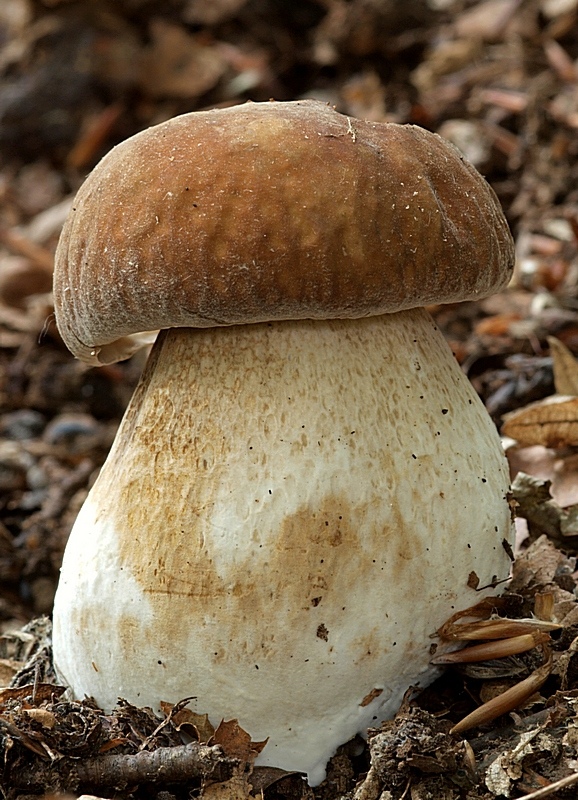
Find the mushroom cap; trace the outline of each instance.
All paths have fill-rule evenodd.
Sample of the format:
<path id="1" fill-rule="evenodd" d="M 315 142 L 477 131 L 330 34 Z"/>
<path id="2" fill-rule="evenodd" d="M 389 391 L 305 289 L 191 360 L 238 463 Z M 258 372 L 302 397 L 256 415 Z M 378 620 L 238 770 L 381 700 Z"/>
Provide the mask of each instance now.
<path id="1" fill-rule="evenodd" d="M 345 116 L 319 101 L 251 103 L 231 108 L 184 114 L 133 136 L 109 152 L 82 185 L 63 231 L 56 256 L 54 284 L 57 323 L 65 343 L 76 356 L 92 364 L 115 362 L 136 350 L 132 337 L 143 332 L 174 327 L 209 327 L 294 319 L 360 318 L 431 304 L 477 299 L 502 288 L 509 279 L 513 263 L 513 240 L 494 192 L 452 144 L 420 127 L 363 121 Z"/>

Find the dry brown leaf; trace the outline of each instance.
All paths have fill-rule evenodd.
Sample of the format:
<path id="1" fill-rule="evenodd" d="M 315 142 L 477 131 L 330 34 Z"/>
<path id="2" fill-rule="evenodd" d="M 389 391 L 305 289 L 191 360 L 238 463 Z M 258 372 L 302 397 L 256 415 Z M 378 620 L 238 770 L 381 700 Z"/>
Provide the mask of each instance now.
<path id="1" fill-rule="evenodd" d="M 548 337 L 548 342 L 553 362 L 554 382 L 557 395 L 578 396 L 578 362 L 568 348 L 558 339 L 554 337 Z"/>
<path id="2" fill-rule="evenodd" d="M 489 41 L 495 41 L 503 37 L 504 29 L 512 19 L 520 4 L 520 0 L 486 0 L 459 14 L 455 24 L 456 34 L 460 37 L 476 39 L 483 39 Z"/>
<path id="3" fill-rule="evenodd" d="M 211 746 L 219 744 L 228 757 L 239 759 L 239 765 L 230 779 L 224 782 L 209 784 L 203 788 L 203 800 L 249 800 L 252 796 L 252 786 L 249 780 L 250 772 L 246 768 L 247 763 L 252 764 L 267 742 L 252 742 L 251 738 L 247 732 L 239 726 L 237 719 L 226 721 L 222 720 L 208 743 Z"/>
<path id="4" fill-rule="evenodd" d="M 151 23 L 152 44 L 143 54 L 139 83 L 145 92 L 154 98 L 167 97 L 194 98 L 213 88 L 226 69 L 226 64 L 216 47 L 202 44 L 194 37 L 188 34 L 183 27 L 156 18 Z"/>
<path id="5" fill-rule="evenodd" d="M 44 741 L 37 741 L 30 737 L 15 724 L 10 717 L 0 714 L 0 728 L 4 734 L 8 734 L 12 739 L 16 739 L 22 745 L 29 750 L 44 759 L 51 754 L 50 750 Z"/>
<path id="6" fill-rule="evenodd" d="M 512 313 L 507 313 L 494 315 L 483 319 L 475 325 L 475 333 L 478 335 L 500 336 L 508 334 L 510 331 L 512 323 L 520 322 L 520 315 L 514 312 Z"/>
<path id="7" fill-rule="evenodd" d="M 427 57 L 411 74 L 411 81 L 418 90 L 424 94 L 431 90 L 440 82 L 443 77 L 461 69 L 479 57 L 481 50 L 480 42 L 472 39 L 443 40 L 432 48 Z"/>
<path id="8" fill-rule="evenodd" d="M 200 714 L 195 712 L 188 708 L 182 708 L 171 715 L 172 723 L 178 732 L 182 730 L 190 735 L 200 743 L 207 743 L 215 733 L 215 728 L 210 722 L 207 714 Z M 170 704 L 164 702 L 160 704 L 163 711 L 168 716 L 174 707 Z"/>
<path id="9" fill-rule="evenodd" d="M 525 446 L 536 445 L 541 445 L 548 448 L 557 448 L 578 445 L 578 396 L 553 395 L 504 416 L 502 434 L 516 440 L 520 444 Z"/>
<path id="10" fill-rule="evenodd" d="M 34 696 L 34 703 L 38 703 L 58 698 L 66 691 L 65 687 L 58 686 L 51 684 L 40 683 L 34 686 L 30 684 L 24 686 L 11 688 L 5 688 L 0 690 L 0 708 L 4 708 L 9 701 L 24 701 Z"/>
<path id="11" fill-rule="evenodd" d="M 555 601 L 552 613 L 553 620 L 561 617 L 555 605 L 558 601 L 556 594 L 560 593 L 559 587 L 555 583 L 555 577 L 566 572 L 570 574 L 574 566 L 573 560 L 567 556 L 546 536 L 542 535 L 518 556 L 513 566 L 511 583 L 508 591 L 518 592 L 531 585 L 540 591 L 555 591 Z"/>
<path id="12" fill-rule="evenodd" d="M 221 721 L 208 745 L 221 745 L 227 756 L 231 758 L 236 758 L 244 762 L 252 763 L 266 745 L 268 740 L 257 742 L 252 741 L 250 735 L 241 727 L 236 719 L 227 721 Z"/>
<path id="13" fill-rule="evenodd" d="M 517 517 L 527 520 L 531 536 L 545 534 L 554 541 L 560 541 L 571 537 L 575 543 L 578 533 L 578 505 L 573 505 L 563 508 L 551 497 L 549 481 L 542 481 L 524 473 L 518 473 L 512 484 L 512 494 L 517 503 Z M 514 577 L 521 557 L 521 553 L 514 564 Z"/>
<path id="14" fill-rule="evenodd" d="M 14 676 L 23 665 L 23 662 L 7 658 L 0 658 L 0 687 L 3 688 L 8 686 Z"/>
<path id="15" fill-rule="evenodd" d="M 43 728 L 52 729 L 54 728 L 57 722 L 57 718 L 55 714 L 44 708 L 32 708 L 30 709 L 23 709 L 23 713 L 40 724 Z"/>
<path id="16" fill-rule="evenodd" d="M 243 766 L 240 766 L 229 780 L 222 782 L 209 784 L 204 787 L 202 794 L 203 800 L 250 800 L 253 798 L 251 785 L 247 774 Z"/>
<path id="17" fill-rule="evenodd" d="M 539 445 L 524 447 L 514 443 L 506 448 L 506 454 L 509 464 L 512 478 L 521 472 L 541 480 L 546 480 L 551 483 L 550 490 L 551 495 L 558 505 L 564 508 L 578 504 L 578 454 L 565 451 L 557 451 L 543 447 Z"/>
<path id="18" fill-rule="evenodd" d="M 265 790 L 289 776 L 296 776 L 300 789 L 307 791 L 300 775 L 300 773 L 287 771 L 277 767 L 263 766 L 257 766 L 253 771 L 249 779 L 252 787 L 252 796 L 256 798 L 262 798 Z M 299 800 L 307 800 L 309 794 L 300 795 Z"/>

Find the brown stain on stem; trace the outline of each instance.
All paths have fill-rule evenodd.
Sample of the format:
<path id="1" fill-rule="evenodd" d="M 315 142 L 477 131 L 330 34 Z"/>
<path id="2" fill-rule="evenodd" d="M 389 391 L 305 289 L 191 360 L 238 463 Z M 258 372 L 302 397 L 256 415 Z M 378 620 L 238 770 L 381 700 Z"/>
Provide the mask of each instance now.
<path id="1" fill-rule="evenodd" d="M 123 542 L 122 559 L 140 565 L 133 575 L 141 586 L 153 610 L 153 618 L 146 636 L 153 642 L 161 629 L 168 640 L 179 635 L 184 617 L 189 625 L 195 617 L 200 630 L 208 617 L 216 622 L 209 626 L 218 660 L 275 658 L 279 650 L 284 650 L 286 635 L 297 630 L 304 648 L 332 642 L 329 633 L 334 627 L 339 630 L 348 616 L 351 596 L 363 590 L 360 575 L 372 583 L 380 571 L 391 568 L 398 576 L 408 562 L 408 554 L 396 553 L 385 532 L 380 536 L 380 551 L 376 558 L 360 540 L 356 527 L 348 520 L 363 517 L 368 510 L 347 509 L 340 497 L 326 498 L 325 508 L 317 510 L 305 508 L 287 516 L 266 552 L 257 545 L 241 559 L 237 559 L 227 570 L 217 569 L 214 548 L 220 544 L 212 542 L 201 517 L 189 518 L 185 533 L 171 547 L 161 538 L 153 543 L 147 563 L 139 562 L 136 551 L 147 545 L 137 538 L 133 543 Z M 353 660 L 379 656 L 388 645 L 378 629 L 358 639 L 352 653 Z M 131 530 L 144 530 L 147 523 L 147 508 L 138 505 L 131 508 L 130 523 Z M 177 511 L 167 519 L 167 529 L 184 524 Z M 234 553 L 236 537 L 245 535 L 242 531 L 231 531 L 228 538 L 230 549 Z M 131 641 L 134 631 L 134 621 L 127 617 L 127 641 Z M 141 484 L 140 493 L 148 493 Z M 327 659 L 332 659 L 327 645 Z"/>

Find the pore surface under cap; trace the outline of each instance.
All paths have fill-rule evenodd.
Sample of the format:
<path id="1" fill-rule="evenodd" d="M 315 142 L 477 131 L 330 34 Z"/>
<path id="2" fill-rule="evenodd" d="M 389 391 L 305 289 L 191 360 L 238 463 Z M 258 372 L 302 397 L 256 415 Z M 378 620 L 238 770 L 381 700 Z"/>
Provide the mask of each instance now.
<path id="1" fill-rule="evenodd" d="M 66 343 L 75 355 L 91 363 L 107 363 L 128 355 L 125 338 L 144 331 L 173 327 L 205 327 L 289 319 L 355 318 L 401 310 L 426 304 L 479 298 L 499 289 L 508 281 L 513 261 L 512 240 L 494 192 L 450 143 L 418 127 L 362 121 L 341 115 L 323 103 L 309 101 L 252 103 L 237 107 L 183 115 L 134 136 L 111 151 L 94 170 L 80 190 L 61 236 L 55 266 L 55 303 L 58 326 Z"/>

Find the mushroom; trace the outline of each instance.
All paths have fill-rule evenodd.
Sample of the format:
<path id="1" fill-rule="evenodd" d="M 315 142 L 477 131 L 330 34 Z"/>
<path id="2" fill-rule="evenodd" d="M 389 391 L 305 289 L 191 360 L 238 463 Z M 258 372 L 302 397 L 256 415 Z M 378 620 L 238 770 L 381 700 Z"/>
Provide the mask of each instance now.
<path id="1" fill-rule="evenodd" d="M 480 298 L 506 285 L 513 262 L 512 238 L 493 191 L 452 145 L 419 127 L 367 122 L 343 116 L 323 103 L 308 101 L 258 103 L 183 115 L 140 133 L 111 150 L 81 187 L 59 242 L 54 283 L 57 322 L 63 339 L 76 356 L 96 366 L 130 355 L 134 335 L 162 328 L 107 461 L 81 509 L 67 545 L 54 608 L 54 660 L 59 675 L 77 698 L 89 694 L 106 710 L 119 698 L 154 707 L 194 695 L 193 707 L 215 721 L 235 717 L 254 739 L 269 739 L 257 763 L 306 772 L 312 786 L 323 780 L 327 761 L 340 744 L 394 713 L 409 685 L 424 685 L 438 673 L 430 664 L 431 636 L 450 614 L 499 589 L 509 573 L 508 543 L 512 541 L 506 463 L 493 424 L 424 305 Z"/>

